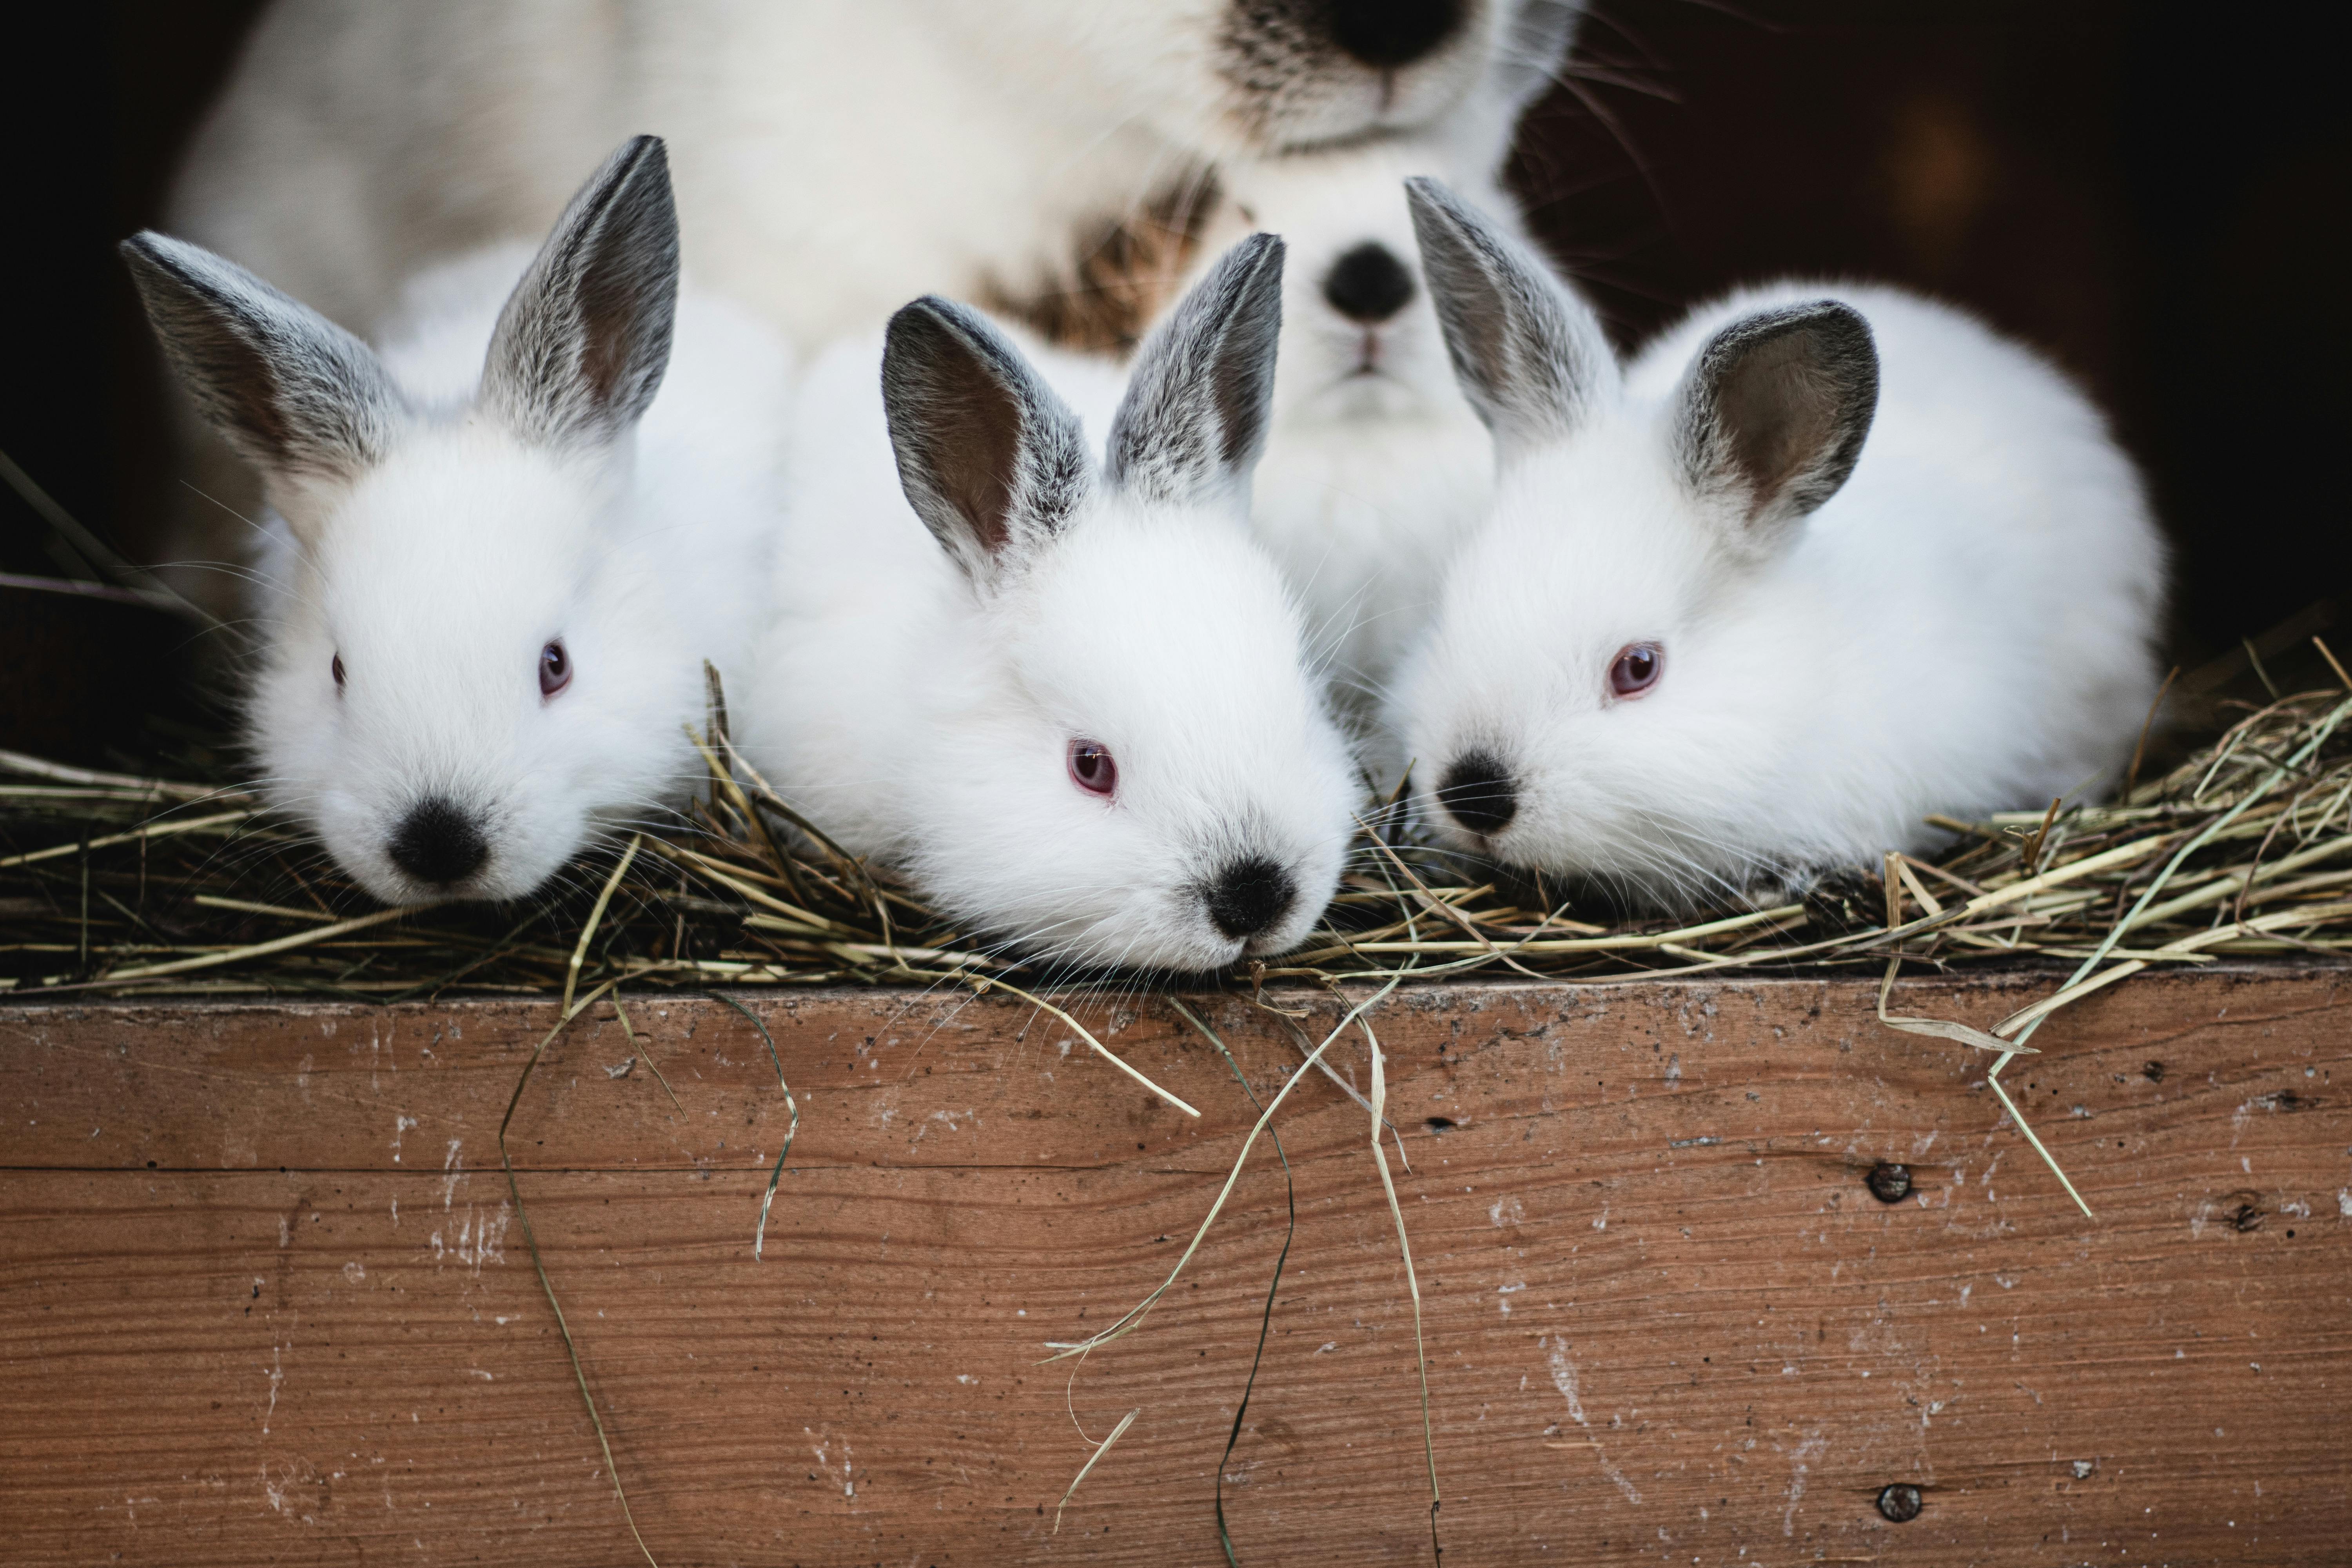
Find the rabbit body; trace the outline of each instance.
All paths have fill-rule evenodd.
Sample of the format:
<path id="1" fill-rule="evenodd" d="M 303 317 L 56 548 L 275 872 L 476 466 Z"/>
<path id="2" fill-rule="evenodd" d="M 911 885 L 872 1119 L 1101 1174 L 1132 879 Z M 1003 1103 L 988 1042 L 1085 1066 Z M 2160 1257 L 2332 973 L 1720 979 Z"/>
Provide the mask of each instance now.
<path id="1" fill-rule="evenodd" d="M 725 301 L 689 291 L 675 307 L 675 228 L 656 142 L 641 138 L 599 174 L 544 248 L 498 247 L 430 269 L 415 281 L 399 327 L 378 353 L 216 257 L 157 237 L 132 242 L 133 265 L 160 331 L 209 410 L 265 474 L 275 513 L 256 605 L 262 629 L 247 715 L 268 798 L 316 834 L 352 877 L 385 902 L 521 898 L 541 887 L 583 848 L 684 800 L 701 770 L 683 727 L 702 718 L 705 659 L 740 672 L 761 607 L 791 391 L 789 354 L 755 318 Z"/>
<path id="2" fill-rule="evenodd" d="M 1103 363 L 1030 347 L 1040 379 L 1005 333 L 962 309 L 926 300 L 899 313 L 885 367 L 906 362 L 902 322 L 925 311 L 997 357 L 1027 408 L 1022 458 L 996 493 L 1028 520 L 974 533 L 935 504 L 919 519 L 923 411 L 975 395 L 961 386 L 887 395 L 874 374 L 875 345 L 842 344 L 811 367 L 795 419 L 793 494 L 777 551 L 773 617 L 736 725 L 761 774 L 849 852 L 897 866 L 943 912 L 1041 957 L 1088 965 L 1204 970 L 1296 944 L 1334 891 L 1357 798 L 1352 765 L 1305 661 L 1297 612 L 1245 525 L 1247 454 L 1205 457 L 1199 437 L 1233 455 L 1233 406 L 1216 406 L 1203 371 L 1189 394 L 1152 388 L 1156 371 L 1189 374 L 1147 343 L 1132 385 Z M 1094 793 L 1079 782 L 1079 747 L 1092 746 L 1116 768 L 1116 787 Z M 954 430 L 936 435 L 937 463 L 965 463 L 976 438 Z M 1276 277 L 1256 279 L 1261 312 L 1279 300 Z M 1058 453 L 1043 480 L 1036 452 Z M 1274 334 L 1261 345 L 1270 379 Z"/>
<path id="3" fill-rule="evenodd" d="M 1394 719 L 1423 771 L 1423 807 L 1448 839 L 1528 868 L 1598 879 L 1656 903 L 1741 889 L 1757 879 L 1939 843 L 1929 812 L 1969 818 L 2094 790 L 2117 774 L 2149 710 L 2165 555 L 2137 473 L 2084 395 L 2042 360 L 1958 310 L 1891 288 L 1789 282 L 1747 290 L 1696 310 L 1619 370 L 1588 310 L 1473 212 L 1424 195 L 1424 235 L 1456 277 L 1465 384 L 1495 427 L 1501 466 L 1493 511 L 1453 563 L 1433 629 L 1402 683 Z"/>

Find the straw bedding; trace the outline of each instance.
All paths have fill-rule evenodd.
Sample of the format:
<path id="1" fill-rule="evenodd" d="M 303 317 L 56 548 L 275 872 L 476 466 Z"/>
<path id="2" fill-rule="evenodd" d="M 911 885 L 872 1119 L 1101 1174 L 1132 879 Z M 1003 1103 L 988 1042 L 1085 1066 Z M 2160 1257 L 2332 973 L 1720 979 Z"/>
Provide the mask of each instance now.
<path id="1" fill-rule="evenodd" d="M 645 833 L 573 967 L 588 913 L 625 846 L 614 843 L 523 907 L 381 910 L 259 800 L 225 783 L 86 772 L 0 752 L 0 994 L 226 994 L 404 1000 L 488 991 L 551 993 L 613 981 L 643 987 L 953 984 L 1024 993 L 1071 978 L 940 919 L 910 890 L 839 853 L 733 753 L 714 691 L 701 795 L 670 828 Z M 1946 852 L 1832 872 L 1791 902 L 1742 902 L 1677 920 L 1635 920 L 1562 903 L 1540 886 L 1447 858 L 1368 822 L 1337 904 L 1300 952 L 1211 984 L 1402 978 L 1408 984 L 1482 973 L 1595 982 L 1734 973 L 1784 973 L 1905 961 L 1947 967 L 2040 958 L 2079 969 L 2074 992 L 2158 963 L 2204 963 L 2232 955 L 2352 952 L 2352 704 L 2339 689 L 2267 700 L 2116 803 L 2000 815 L 1981 823 L 1936 819 L 1953 837 Z"/>

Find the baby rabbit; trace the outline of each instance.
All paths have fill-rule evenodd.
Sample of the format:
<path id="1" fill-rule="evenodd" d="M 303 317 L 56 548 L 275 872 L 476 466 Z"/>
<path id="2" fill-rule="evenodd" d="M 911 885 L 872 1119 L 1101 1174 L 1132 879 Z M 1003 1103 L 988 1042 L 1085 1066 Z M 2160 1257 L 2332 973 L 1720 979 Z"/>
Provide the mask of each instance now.
<path id="1" fill-rule="evenodd" d="M 1285 571 L 1307 611 L 1311 646 L 1330 661 L 1336 698 L 1368 721 L 1400 655 L 1427 622 L 1451 548 L 1486 508 L 1491 489 L 1492 443 L 1455 384 L 1415 250 L 1402 184 L 1407 175 L 1465 161 L 1483 196 L 1499 206 L 1507 201 L 1489 177 L 1503 151 L 1498 142 L 1459 161 L 1430 139 L 1236 166 L 1225 178 L 1235 217 L 1283 235 L 1290 259 L 1272 425 L 1254 484 L 1252 526 Z M 1394 775 L 1404 758 L 1376 757 L 1375 775 Z"/>
<path id="2" fill-rule="evenodd" d="M 798 421 L 793 494 L 778 549 L 776 616 L 738 721 L 754 766 L 851 852 L 898 864 L 943 912 L 1042 958 L 1099 966 L 1205 971 L 1297 945 L 1334 893 L 1358 801 L 1351 762 L 1303 655 L 1301 626 L 1275 566 L 1245 532 L 1250 473 L 1265 437 L 1280 314 L 1281 242 L 1261 235 L 1236 246 L 1146 342 L 1108 425 L 1108 457 L 1099 468 L 1084 425 L 1006 335 L 972 310 L 926 297 L 891 318 L 877 389 L 871 351 L 834 353 L 811 370 Z M 1054 355 L 1090 412 L 1109 410 L 1119 384 L 1116 369 Z"/>
<path id="3" fill-rule="evenodd" d="M 2152 700 L 2151 634 L 2162 598 L 2163 552 L 2135 471 L 2084 395 L 2045 363 L 1958 312 L 1892 289 L 1774 284 L 1699 310 L 1621 369 L 1591 311 L 1496 226 L 1438 184 L 1414 181 L 1409 194 L 1423 257 L 1461 384 L 1493 434 L 1499 468 L 1493 511 L 1451 566 L 1432 634 L 1401 680 L 1392 714 L 1417 770 L 1424 814 L 1449 840 L 1515 865 L 1592 880 L 1664 905 L 1935 840 L 1922 816 L 2024 807 L 2096 786 L 2124 758 Z"/>
<path id="4" fill-rule="evenodd" d="M 244 270 L 192 245 L 147 232 L 121 247 L 166 354 L 215 427 L 260 470 L 280 524 L 268 566 L 258 676 L 250 701 L 251 739 L 270 799 L 316 834 L 352 879 L 385 902 L 520 898 L 541 887 L 583 847 L 684 794 L 696 757 L 681 728 L 703 710 L 703 658 L 738 667 L 751 635 L 773 522 L 790 374 L 784 353 L 751 318 L 714 300 L 678 297 L 677 232 L 662 142 L 640 136 L 619 150 L 580 191 L 536 256 L 511 251 L 468 258 L 419 281 L 414 333 L 379 353 Z"/>

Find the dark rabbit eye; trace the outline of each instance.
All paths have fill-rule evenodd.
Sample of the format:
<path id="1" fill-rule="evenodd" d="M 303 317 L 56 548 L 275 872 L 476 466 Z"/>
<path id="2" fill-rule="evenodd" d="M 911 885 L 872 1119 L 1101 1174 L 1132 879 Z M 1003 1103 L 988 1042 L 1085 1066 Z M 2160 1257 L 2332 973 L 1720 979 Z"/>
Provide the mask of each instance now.
<path id="1" fill-rule="evenodd" d="M 1069 744 L 1067 755 L 1069 774 L 1075 784 L 1087 793 L 1108 798 L 1114 793 L 1117 782 L 1117 766 L 1108 749 L 1092 741 L 1074 740 Z"/>
<path id="2" fill-rule="evenodd" d="M 332 658 L 331 668 L 334 683 L 340 691 L 345 685 L 346 674 L 343 663 L 338 652 Z"/>
<path id="3" fill-rule="evenodd" d="M 1611 668 L 1609 678 L 1612 691 L 1616 697 L 1631 699 L 1643 695 L 1654 686 L 1663 670 L 1663 649 L 1655 644 L 1641 643 L 1629 646 L 1620 652 Z"/>
<path id="4" fill-rule="evenodd" d="M 572 677 L 572 668 L 564 646 L 560 640 L 550 642 L 541 648 L 539 659 L 539 683 L 543 698 L 552 698 L 567 686 Z"/>

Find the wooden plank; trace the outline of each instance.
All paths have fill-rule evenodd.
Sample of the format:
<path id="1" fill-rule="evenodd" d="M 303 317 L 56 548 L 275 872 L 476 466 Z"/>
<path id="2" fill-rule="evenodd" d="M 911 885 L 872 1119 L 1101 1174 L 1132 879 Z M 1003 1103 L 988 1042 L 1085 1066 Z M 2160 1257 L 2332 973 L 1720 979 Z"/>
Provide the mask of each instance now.
<path id="1" fill-rule="evenodd" d="M 2338 1420 L 2352 1364 L 2352 973 L 2315 968 L 2147 975 L 2057 1017 L 2009 1080 L 2099 1216 L 2082 1220 L 1984 1091 L 1979 1054 L 1881 1028 L 1868 982 L 1799 980 L 1603 987 L 1501 984 L 1400 994 L 1376 1014 L 1410 1172 L 1397 1176 L 1423 1290 L 1444 1548 L 1457 1563 L 2337 1563 L 2352 1529 Z M 1112 1321 L 1171 1266 L 1232 1162 L 1253 1114 L 1223 1064 L 1155 999 L 1081 1013 L 1126 1058 L 1204 1110 L 1197 1123 L 1154 1101 L 1024 1005 L 864 991 L 748 998 L 772 1027 L 803 1116 L 761 1263 L 751 1257 L 759 1197 L 787 1121 L 766 1050 L 739 1014 L 699 998 L 633 1002 L 634 1044 L 603 1006 L 554 1044 L 516 1115 L 523 1191 L 649 1544 L 666 1568 L 705 1563 L 1207 1563 L 1219 1560 L 1212 1489 L 1284 1230 L 1284 1180 L 1263 1143 L 1211 1240 L 1144 1329 L 1070 1372 L 1042 1351 Z M 0 1561 L 16 1562 L 633 1563 L 630 1544 L 496 1163 L 497 1121 L 552 1006 L 494 1000 L 430 1006 L 16 1005 L 0 1017 Z M 1243 1564 L 1429 1561 L 1410 1301 L 1359 1107 L 1311 1077 L 1277 1120 L 1297 1181 L 1297 1234 L 1224 1496 Z M 1265 1096 L 1299 1058 L 1268 1015 L 1224 997 L 1202 1004 Z M 1897 1010 L 1990 1023 L 2051 981 L 1906 982 Z M 1097 1439 L 1129 1408 L 1142 1411 L 1052 1531 L 1055 1501 Z M 1915 1191 L 1884 1205 L 1864 1182 L 1877 1161 L 1906 1162 Z M 1921 1515 L 1892 1524 L 1874 1501 L 1893 1482 L 1922 1488 Z M 1336 1017 L 1328 998 L 1286 996 L 1318 1037 Z M 1365 1082 L 1363 1042 L 1348 1040 L 1339 1068 Z"/>

